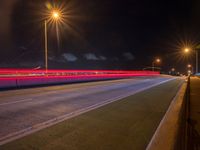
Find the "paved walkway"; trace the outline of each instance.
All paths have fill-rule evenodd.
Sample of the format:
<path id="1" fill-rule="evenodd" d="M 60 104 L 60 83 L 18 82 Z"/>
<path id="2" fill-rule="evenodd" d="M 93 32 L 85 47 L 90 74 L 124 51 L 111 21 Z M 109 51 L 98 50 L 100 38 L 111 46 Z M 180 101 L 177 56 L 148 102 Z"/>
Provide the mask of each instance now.
<path id="1" fill-rule="evenodd" d="M 193 149 L 200 149 L 200 78 L 196 77 L 191 77 L 190 83 L 190 114 L 191 134 L 191 141 L 190 141 L 193 146 Z M 191 148 L 192 150 L 192 147 Z"/>

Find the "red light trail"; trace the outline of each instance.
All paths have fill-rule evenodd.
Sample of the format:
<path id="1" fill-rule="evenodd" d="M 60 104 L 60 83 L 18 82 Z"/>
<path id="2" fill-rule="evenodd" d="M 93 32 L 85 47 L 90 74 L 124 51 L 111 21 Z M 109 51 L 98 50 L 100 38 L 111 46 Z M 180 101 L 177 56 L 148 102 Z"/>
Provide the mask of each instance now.
<path id="1" fill-rule="evenodd" d="M 36 85 L 52 84 L 61 83 L 65 83 L 82 81 L 97 80 L 109 79 L 128 78 L 138 76 L 153 76 L 160 75 L 160 73 L 159 72 L 151 71 L 124 71 L 118 70 L 120 71 L 114 70 L 48 70 L 46 73 L 46 70 L 41 70 L 21 69 L 0 69 L 0 88 L 11 87 L 27 86 Z"/>

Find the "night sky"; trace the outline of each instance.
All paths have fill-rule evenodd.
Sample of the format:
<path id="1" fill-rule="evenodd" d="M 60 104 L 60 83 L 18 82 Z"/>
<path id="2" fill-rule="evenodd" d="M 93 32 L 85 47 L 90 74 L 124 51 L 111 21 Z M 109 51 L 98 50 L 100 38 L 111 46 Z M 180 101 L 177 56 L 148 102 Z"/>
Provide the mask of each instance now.
<path id="1" fill-rule="evenodd" d="M 151 66 L 152 61 L 158 56 L 162 59 L 161 67 L 166 71 L 173 67 L 181 71 L 185 71 L 187 63 L 194 63 L 194 59 L 191 54 L 189 58 L 180 53 L 181 49 L 185 46 L 191 47 L 200 42 L 200 2 L 197 0 L 56 0 L 52 1 L 36 0 L 0 0 L 0 15 L 1 19 L 0 30 L 0 67 L 15 67 L 32 68 L 40 66 L 44 68 L 44 23 L 46 8 L 45 3 L 50 2 L 51 4 L 55 3 L 59 6 L 64 6 L 64 13 L 68 15 L 66 23 L 59 26 L 59 41 L 56 35 L 55 26 L 49 24 L 48 28 L 49 44 L 49 62 L 51 68 L 76 69 L 118 69 L 123 70 L 128 69 L 133 70 Z"/>

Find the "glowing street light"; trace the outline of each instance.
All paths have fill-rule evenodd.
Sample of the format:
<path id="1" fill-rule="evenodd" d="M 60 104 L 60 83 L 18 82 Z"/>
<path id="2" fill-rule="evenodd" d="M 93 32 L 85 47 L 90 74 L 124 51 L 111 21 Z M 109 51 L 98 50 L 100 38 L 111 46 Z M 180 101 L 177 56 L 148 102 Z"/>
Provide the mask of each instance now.
<path id="1" fill-rule="evenodd" d="M 190 70 L 191 68 L 191 73 L 193 73 L 193 66 L 190 64 L 188 64 L 187 66 Z"/>
<path id="2" fill-rule="evenodd" d="M 57 11 L 53 11 L 52 13 L 52 17 L 55 19 L 57 19 L 61 16 L 60 15 Z"/>
<path id="3" fill-rule="evenodd" d="M 172 68 L 171 71 L 173 72 L 177 69 L 174 68 Z"/>
<path id="4" fill-rule="evenodd" d="M 191 50 L 189 48 L 185 48 L 184 51 L 186 53 L 187 53 Z"/>
<path id="5" fill-rule="evenodd" d="M 62 16 L 62 15 L 61 11 L 57 10 L 53 10 L 51 13 L 51 19 L 54 21 L 60 20 Z"/>
<path id="6" fill-rule="evenodd" d="M 192 70 L 188 70 L 188 75 L 191 75 L 192 72 L 190 71 Z"/>
<path id="7" fill-rule="evenodd" d="M 193 66 L 190 64 L 188 64 L 187 67 L 190 68 Z"/>
<path id="8" fill-rule="evenodd" d="M 196 73 L 198 73 L 198 50 L 196 49 L 197 50 L 193 50 L 191 51 L 196 51 Z M 190 49 L 189 48 L 185 48 L 184 51 L 184 53 L 189 53 L 190 51 Z"/>
<path id="9" fill-rule="evenodd" d="M 161 61 L 158 57 L 156 60 L 157 64 L 158 63 Z"/>
<path id="10" fill-rule="evenodd" d="M 60 20 L 62 13 L 58 10 L 53 10 L 52 12 L 51 10 L 50 16 L 47 21 L 46 19 L 44 25 L 45 23 L 45 67 L 47 73 L 48 70 L 48 35 L 47 31 L 48 33 L 47 26 L 47 25 L 50 20 L 56 21 Z"/>
<path id="11" fill-rule="evenodd" d="M 156 59 L 152 62 L 152 71 L 154 71 L 155 65 L 155 63 L 160 63 L 161 61 L 162 60 L 158 58 Z"/>

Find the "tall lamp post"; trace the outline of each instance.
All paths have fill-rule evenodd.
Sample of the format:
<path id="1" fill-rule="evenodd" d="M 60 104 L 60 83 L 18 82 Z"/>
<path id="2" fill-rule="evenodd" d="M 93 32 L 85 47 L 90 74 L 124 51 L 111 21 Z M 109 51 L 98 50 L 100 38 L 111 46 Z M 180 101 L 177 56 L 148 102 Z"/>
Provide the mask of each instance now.
<path id="1" fill-rule="evenodd" d="M 196 73 L 198 73 L 198 50 L 196 50 Z"/>
<path id="2" fill-rule="evenodd" d="M 187 68 L 191 70 L 191 73 L 193 73 L 193 67 L 190 63 L 189 65 L 188 63 Z"/>
<path id="3" fill-rule="evenodd" d="M 45 33 L 45 69 L 47 74 L 48 68 L 48 27 L 47 26 L 49 21 L 51 20 L 58 21 L 60 19 L 61 15 L 62 14 L 58 11 L 55 10 L 51 12 L 50 17 L 49 19 L 44 21 Z"/>
<path id="4" fill-rule="evenodd" d="M 195 51 L 196 57 L 196 73 L 198 73 L 198 49 L 196 47 Z M 189 48 L 185 48 L 184 51 L 184 53 L 189 53 L 191 50 Z"/>
<path id="5" fill-rule="evenodd" d="M 154 71 L 155 65 L 155 63 L 160 63 L 162 61 L 158 58 L 156 59 L 152 62 L 152 71 Z"/>
<path id="6" fill-rule="evenodd" d="M 47 20 L 45 20 L 45 25 L 44 23 L 45 27 L 45 68 L 47 74 L 48 66 L 48 41 L 47 28 Z"/>

